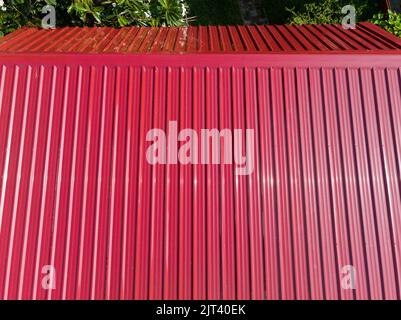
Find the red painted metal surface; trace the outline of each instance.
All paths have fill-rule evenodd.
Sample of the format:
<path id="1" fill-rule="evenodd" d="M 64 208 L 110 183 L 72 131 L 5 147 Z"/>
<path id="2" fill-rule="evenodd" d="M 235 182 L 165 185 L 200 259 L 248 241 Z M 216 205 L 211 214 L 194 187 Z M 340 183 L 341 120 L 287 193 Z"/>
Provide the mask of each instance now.
<path id="1" fill-rule="evenodd" d="M 26 53 L 30 52 L 67 53 L 208 53 L 237 53 L 306 52 L 310 53 L 317 52 L 334 53 L 343 52 L 359 54 L 363 51 L 380 51 L 401 49 L 401 40 L 370 23 L 360 23 L 355 30 L 345 30 L 339 25 L 269 26 L 221 26 L 169 28 L 124 28 L 120 29 L 106 28 L 63 28 L 51 31 L 38 29 L 22 29 L 11 34 L 0 40 L 0 52 L 19 52 Z"/>
<path id="2" fill-rule="evenodd" d="M 399 39 L 366 23 L 351 33 L 329 26 L 301 27 L 266 27 L 272 37 L 261 42 L 254 36 L 249 38 L 257 49 L 236 49 L 230 54 L 204 54 L 212 50 L 213 32 L 220 30 L 220 45 L 234 49 L 233 42 L 221 40 L 224 33 L 246 27 L 217 28 L 188 29 L 208 48 L 196 47 L 200 54 L 178 54 L 177 41 L 181 29 L 148 29 L 146 46 L 136 38 L 144 29 L 107 30 L 108 43 L 94 40 L 100 30 L 74 29 L 77 36 L 65 43 L 69 29 L 52 32 L 26 30 L 7 37 L 0 45 L 0 186 L 0 298 L 5 299 L 400 299 L 401 275 L 401 167 L 401 60 Z M 146 133 L 153 128 L 167 129 L 168 121 L 178 121 L 180 129 L 192 128 L 199 133 L 202 128 L 255 129 L 255 170 L 250 176 L 235 176 L 233 165 L 150 165 L 146 159 Z M 342 269 L 350 264 L 355 268 L 355 290 L 344 290 Z M 55 290 L 43 288 L 43 266 L 55 267 Z M 332 29 L 326 39 L 315 42 L 298 37 L 297 32 L 315 32 Z M 231 41 L 239 36 L 243 45 L 249 41 L 239 32 L 231 32 Z M 110 54 L 109 50 L 119 52 L 138 52 L 134 55 Z M 117 40 L 132 33 L 133 42 Z M 159 53 L 166 47 L 173 51 L 167 55 Z M 194 42 L 188 41 L 184 46 L 187 51 Z M 157 42 L 157 36 L 171 41 Z M 315 54 L 304 54 L 310 48 Z"/>

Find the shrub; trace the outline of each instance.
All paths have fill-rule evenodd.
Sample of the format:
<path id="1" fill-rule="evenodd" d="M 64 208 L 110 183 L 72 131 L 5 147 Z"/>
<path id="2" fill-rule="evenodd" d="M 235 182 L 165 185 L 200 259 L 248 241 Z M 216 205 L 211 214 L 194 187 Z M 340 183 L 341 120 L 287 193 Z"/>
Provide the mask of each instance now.
<path id="1" fill-rule="evenodd" d="M 42 8 L 46 5 L 53 5 L 56 9 L 57 26 L 107 26 L 118 27 L 135 25 L 146 26 L 177 26 L 186 24 L 187 6 L 185 0 L 33 0 L 0 0 L 0 36 L 10 32 L 22 26 L 40 26 L 43 17 Z"/>
<path id="2" fill-rule="evenodd" d="M 344 15 L 340 12 L 342 8 L 347 5 L 353 5 L 356 9 L 357 20 L 361 21 L 370 19 L 377 10 L 379 10 L 378 2 L 371 0 L 296 0 L 286 0 L 286 9 L 289 14 L 289 16 L 285 22 L 292 24 L 311 24 L 334 23 L 340 23 Z"/>
<path id="3" fill-rule="evenodd" d="M 22 26 L 33 26 L 40 25 L 43 16 L 42 9 L 45 5 L 53 5 L 56 9 L 57 21 L 59 25 L 65 25 L 70 19 L 67 15 L 67 8 L 71 5 L 71 1 L 61 0 L 37 0 L 33 1 L 29 0 L 0 0 L 1 5 L 0 14 L 0 36 L 15 30 Z"/>
<path id="4" fill-rule="evenodd" d="M 389 9 L 387 16 L 381 13 L 375 15 L 371 21 L 372 22 L 377 25 L 394 34 L 399 37 L 401 37 L 401 14 L 393 11 Z"/>
<path id="5" fill-rule="evenodd" d="M 118 27 L 133 25 L 171 26 L 175 26 L 184 25 L 187 9 L 185 2 L 181 0 L 111 0 L 102 1 L 90 0 L 75 0 L 69 8 L 68 12 L 71 16 L 80 20 L 82 25 L 102 25 Z"/>
<path id="6" fill-rule="evenodd" d="M 338 2 L 333 0 L 323 0 L 323 4 L 317 3 L 307 3 L 301 10 L 297 11 L 293 8 L 289 8 L 287 9 L 292 15 L 289 22 L 292 24 L 310 24 L 333 23 L 338 22 L 341 14 L 341 8 Z"/>

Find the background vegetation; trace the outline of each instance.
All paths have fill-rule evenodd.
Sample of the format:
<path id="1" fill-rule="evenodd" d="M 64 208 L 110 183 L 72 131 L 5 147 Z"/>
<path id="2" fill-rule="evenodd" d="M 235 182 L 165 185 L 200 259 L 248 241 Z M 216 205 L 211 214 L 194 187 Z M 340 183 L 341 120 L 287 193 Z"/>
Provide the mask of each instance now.
<path id="1" fill-rule="evenodd" d="M 40 25 L 43 15 L 41 11 L 45 5 L 51 5 L 56 8 L 57 26 L 63 26 L 70 25 L 81 26 L 85 25 L 90 26 L 98 25 L 119 27 L 132 25 L 167 26 L 177 26 L 187 24 L 187 5 L 185 0 L 0 0 L 2 4 L 0 11 L 0 35 L 5 34 L 25 25 L 31 26 Z"/>
<path id="2" fill-rule="evenodd" d="M 242 24 L 242 21 L 239 9 L 239 0 L 187 0 L 188 5 L 190 9 L 190 15 L 195 17 L 194 24 L 201 25 L 229 25 Z"/>
<path id="3" fill-rule="evenodd" d="M 396 13 L 390 10 L 386 16 L 382 13 L 376 14 L 372 20 L 372 22 L 376 24 L 399 37 L 401 37 L 401 14 Z"/>
<path id="4" fill-rule="evenodd" d="M 281 0 L 279 1 L 263 0 L 265 13 L 268 18 L 270 23 L 274 24 L 293 23 L 340 23 L 342 19 L 341 8 L 346 5 L 354 5 L 357 11 L 357 21 L 365 21 L 372 18 L 374 14 L 379 12 L 381 9 L 380 1 L 376 0 Z"/>

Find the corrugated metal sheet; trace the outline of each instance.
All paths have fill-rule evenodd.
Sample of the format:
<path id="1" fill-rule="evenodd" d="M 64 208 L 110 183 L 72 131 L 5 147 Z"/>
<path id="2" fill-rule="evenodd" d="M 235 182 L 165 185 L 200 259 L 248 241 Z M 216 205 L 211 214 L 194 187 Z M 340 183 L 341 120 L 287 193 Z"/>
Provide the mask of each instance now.
<path id="1" fill-rule="evenodd" d="M 151 28 L 147 27 L 139 28 L 134 27 L 118 29 L 108 28 L 63 28 L 55 30 L 22 29 L 0 40 L 0 52 L 57 52 L 104 53 L 153 53 L 158 52 L 169 53 L 228 53 L 232 52 L 241 53 L 247 52 L 254 53 L 279 52 L 324 52 L 361 51 L 392 50 L 401 48 L 401 40 L 370 23 L 360 23 L 355 30 L 344 30 L 341 25 L 267 26 L 211 26 L 172 28 Z"/>
<path id="2" fill-rule="evenodd" d="M 395 48 L 392 54 L 303 54 L 190 54 L 142 54 L 121 56 L 113 54 L 0 54 L 0 298 L 8 299 L 400 299 L 401 275 L 401 131 L 401 56 Z M 167 130 L 168 121 L 178 121 L 180 128 L 192 128 L 199 133 L 202 128 L 255 129 L 255 171 L 250 176 L 234 176 L 234 165 L 150 165 L 146 159 L 146 134 L 151 127 Z M 376 43 L 369 35 L 380 31 L 361 28 L 358 32 L 372 46 L 378 47 L 389 41 L 395 45 L 395 37 L 384 35 Z M 344 265 L 355 267 L 355 291 L 342 288 Z M 46 265 L 55 266 L 55 290 L 43 289 Z M 0 48 L 18 42 L 11 36 Z"/>

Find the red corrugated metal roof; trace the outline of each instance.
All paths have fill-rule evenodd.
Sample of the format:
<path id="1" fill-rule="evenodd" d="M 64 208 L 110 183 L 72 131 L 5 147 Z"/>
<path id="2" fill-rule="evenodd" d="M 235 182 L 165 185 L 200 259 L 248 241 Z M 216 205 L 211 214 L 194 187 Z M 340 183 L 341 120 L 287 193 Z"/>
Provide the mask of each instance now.
<path id="1" fill-rule="evenodd" d="M 22 30 L 0 41 L 0 193 L 0 297 L 4 299 L 207 299 L 399 299 L 401 283 L 401 167 L 401 58 L 398 39 L 369 24 L 364 24 L 354 31 L 345 31 L 335 26 L 279 27 L 188 28 L 197 36 L 177 48 L 179 29 L 64 29 L 56 31 Z M 192 127 L 198 135 L 203 128 L 253 129 L 255 133 L 255 165 L 253 174 L 238 177 L 232 164 L 184 164 L 150 165 L 146 158 L 148 131 L 153 128 L 167 129 L 170 121 L 177 121 L 180 129 Z M 208 54 L 215 40 L 221 47 L 231 43 L 221 39 L 226 31 L 230 36 L 233 54 Z M 355 290 L 344 289 L 344 272 L 350 264 L 355 268 Z M 48 265 L 55 267 L 55 289 L 49 290 L 44 279 Z M 154 49 L 171 51 L 169 55 L 147 54 Z M 196 53 L 183 55 L 191 46 L 198 42 Z M 107 54 L 112 51 L 139 53 L 134 55 Z M 137 40 L 140 32 L 148 42 Z M 248 38 L 238 30 L 247 30 Z M 304 54 L 309 49 L 317 54 Z"/>
<path id="2" fill-rule="evenodd" d="M 88 53 L 218 53 L 228 53 L 307 52 L 334 52 L 355 51 L 359 53 L 363 51 L 401 50 L 401 40 L 370 23 L 360 23 L 355 30 L 344 30 L 341 25 L 265 26 L 211 26 L 171 28 L 151 28 L 147 27 L 139 28 L 134 27 L 118 29 L 108 28 L 63 28 L 55 30 L 22 29 L 0 40 L 0 52 L 58 52 L 69 53 L 73 52 Z"/>

